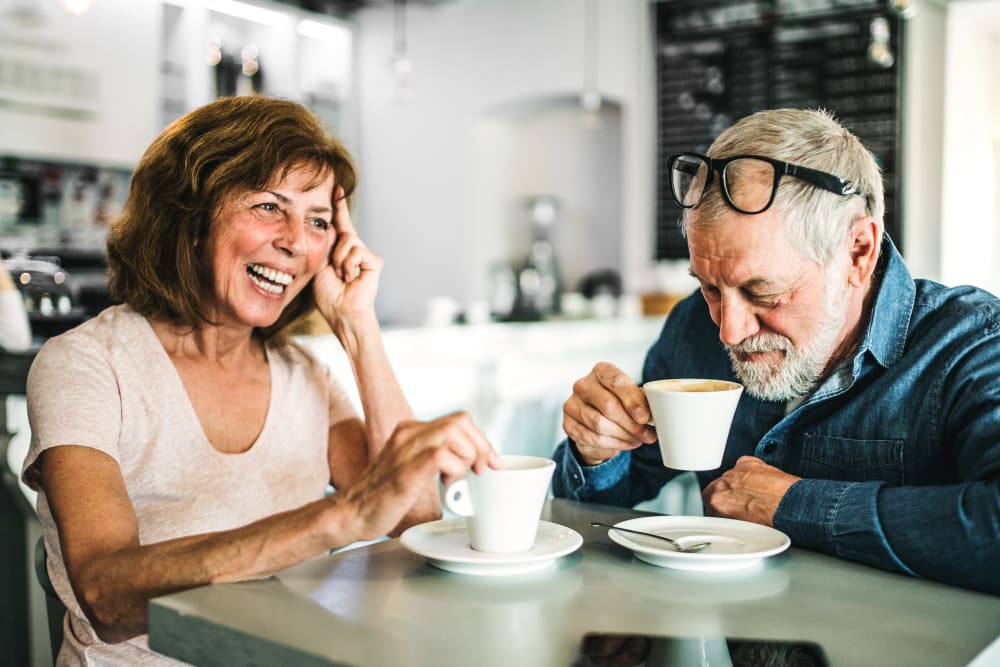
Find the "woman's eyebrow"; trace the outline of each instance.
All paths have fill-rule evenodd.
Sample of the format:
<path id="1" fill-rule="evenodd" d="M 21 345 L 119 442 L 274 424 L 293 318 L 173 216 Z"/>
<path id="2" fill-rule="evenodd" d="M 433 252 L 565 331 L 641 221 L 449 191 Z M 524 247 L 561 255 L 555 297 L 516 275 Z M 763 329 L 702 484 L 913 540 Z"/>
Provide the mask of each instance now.
<path id="1" fill-rule="evenodd" d="M 334 210 L 332 207 L 324 205 L 313 205 L 308 208 L 307 211 L 315 213 L 330 213 Z M 283 204 L 287 204 L 292 201 L 290 198 L 274 190 L 264 190 L 273 196 Z"/>

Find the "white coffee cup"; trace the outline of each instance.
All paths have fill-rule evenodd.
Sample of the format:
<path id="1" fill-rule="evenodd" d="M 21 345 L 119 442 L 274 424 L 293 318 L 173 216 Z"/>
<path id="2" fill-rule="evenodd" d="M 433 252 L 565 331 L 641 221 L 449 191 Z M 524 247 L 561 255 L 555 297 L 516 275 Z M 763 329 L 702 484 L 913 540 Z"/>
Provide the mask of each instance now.
<path id="1" fill-rule="evenodd" d="M 533 548 L 541 514 L 555 467 L 554 460 L 540 457 L 517 455 L 502 455 L 503 470 L 488 469 L 480 474 L 471 473 L 466 477 L 450 484 L 443 490 L 443 502 L 450 511 L 465 517 L 471 546 L 474 550 L 491 553 L 511 553 L 528 551 Z"/>
<path id="2" fill-rule="evenodd" d="M 739 383 L 712 379 L 665 379 L 644 383 L 643 388 L 653 419 L 653 425 L 656 430 L 664 466 L 679 470 L 710 470 L 720 467 L 732 422 L 743 388 Z"/>

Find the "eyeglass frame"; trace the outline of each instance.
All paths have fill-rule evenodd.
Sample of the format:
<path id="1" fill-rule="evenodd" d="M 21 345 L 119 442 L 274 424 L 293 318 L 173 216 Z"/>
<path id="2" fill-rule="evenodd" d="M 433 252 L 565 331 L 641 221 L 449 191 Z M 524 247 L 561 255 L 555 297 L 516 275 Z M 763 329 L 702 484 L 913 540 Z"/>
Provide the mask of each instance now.
<path id="1" fill-rule="evenodd" d="M 692 204 L 682 203 L 674 190 L 673 179 L 670 175 L 670 189 L 673 200 L 682 208 L 690 209 L 699 205 L 712 183 L 716 172 L 720 175 L 720 190 L 726 203 L 733 209 L 743 214 L 754 215 L 762 213 L 769 209 L 774 201 L 782 175 L 789 175 L 804 181 L 809 184 L 829 192 L 843 196 L 859 195 L 864 196 L 861 191 L 853 182 L 823 171 L 775 159 L 770 157 L 752 154 L 744 154 L 721 158 L 713 158 L 696 152 L 678 152 L 667 156 L 667 173 L 672 174 L 675 162 L 683 156 L 692 156 L 705 162 L 709 168 L 707 180 L 697 201 Z M 735 205 L 729 193 L 725 173 L 726 166 L 735 160 L 748 158 L 760 160 L 770 164 L 774 169 L 774 179 L 769 200 L 764 207 L 756 211 L 747 211 Z"/>

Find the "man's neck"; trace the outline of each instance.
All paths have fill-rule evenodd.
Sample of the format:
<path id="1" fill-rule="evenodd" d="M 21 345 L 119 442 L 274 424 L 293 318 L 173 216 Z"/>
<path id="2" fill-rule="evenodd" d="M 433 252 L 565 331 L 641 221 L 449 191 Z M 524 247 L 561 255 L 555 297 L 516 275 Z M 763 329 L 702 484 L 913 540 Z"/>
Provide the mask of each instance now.
<path id="1" fill-rule="evenodd" d="M 860 346 L 866 327 L 873 309 L 879 281 L 874 276 L 863 288 L 857 288 L 858 292 L 851 295 L 852 302 L 847 306 L 850 314 L 844 325 L 845 334 L 831 355 L 822 375 L 822 379 L 828 378 L 840 364 L 853 356 Z"/>

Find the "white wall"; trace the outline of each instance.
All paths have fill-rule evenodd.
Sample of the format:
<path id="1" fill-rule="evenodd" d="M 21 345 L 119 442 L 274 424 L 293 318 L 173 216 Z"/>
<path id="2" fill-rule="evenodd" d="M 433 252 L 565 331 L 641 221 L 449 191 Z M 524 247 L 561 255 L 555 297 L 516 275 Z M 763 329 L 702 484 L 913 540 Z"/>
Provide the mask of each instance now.
<path id="1" fill-rule="evenodd" d="M 939 280 L 941 276 L 942 246 L 942 175 L 941 168 L 944 152 L 944 117 L 945 37 L 947 13 L 943 2 L 926 1 L 920 4 L 916 16 L 907 23 L 905 53 L 902 59 L 904 81 L 903 86 L 904 93 L 902 139 L 902 166 L 903 182 L 901 195 L 903 247 L 904 257 L 913 275 Z"/>
<path id="2" fill-rule="evenodd" d="M 1000 67 L 1000 2 L 993 0 L 987 2 L 951 2 L 948 7 L 946 38 L 947 50 L 944 95 L 944 141 L 941 232 L 941 280 L 947 284 L 975 284 L 1000 295 L 1000 209 L 997 192 L 999 166 L 997 145 L 1000 106 L 996 90 L 997 72 Z"/>
<path id="3" fill-rule="evenodd" d="M 584 1 L 578 0 L 504 0 L 451 0 L 435 6 L 408 4 L 407 41 L 413 65 L 411 96 L 400 104 L 393 101 L 389 62 L 393 51 L 391 6 L 368 9 L 358 14 L 358 111 L 360 140 L 356 151 L 361 172 L 361 190 L 356 215 L 361 234 L 387 261 L 378 305 L 383 318 L 397 322 L 420 321 L 428 297 L 447 294 L 465 303 L 485 296 L 485 257 L 493 257 L 492 234 L 479 234 L 480 226 L 491 222 L 476 205 L 477 175 L 491 166 L 477 163 L 477 148 L 488 142 L 483 125 L 506 105 L 578 96 L 583 84 Z M 652 252 L 652 98 L 645 83 L 650 74 L 651 49 L 646 0 L 599 0 L 599 89 L 621 107 L 620 171 L 610 174 L 622 187 L 615 218 L 607 223 L 621 228 L 615 251 L 630 287 L 642 280 Z M 584 177 L 569 197 L 587 203 L 601 196 Z"/>
<path id="4" fill-rule="evenodd" d="M 526 256 L 535 231 L 525 204 L 526 197 L 545 194 L 561 195 L 558 213 L 549 235 L 557 254 L 565 291 L 577 291 L 584 274 L 599 268 L 622 267 L 623 226 L 621 222 L 622 195 L 621 110 L 617 105 L 605 100 L 598 125 L 582 112 L 578 96 L 550 99 L 540 109 L 489 114 L 474 126 L 473 193 L 473 236 L 468 250 L 472 267 L 481 269 Z M 488 293 L 485 269 L 468 276 L 470 294 Z"/>
<path id="5" fill-rule="evenodd" d="M 63 11 L 57 2 L 41 1 L 16 3 L 36 8 L 38 20 L 19 21 L 7 12 L 15 3 L 0 1 L 0 152 L 22 156 L 74 160 L 111 166 L 131 166 L 157 131 L 159 99 L 159 46 L 160 2 L 108 0 L 94 2 L 90 11 L 78 17 Z"/>

